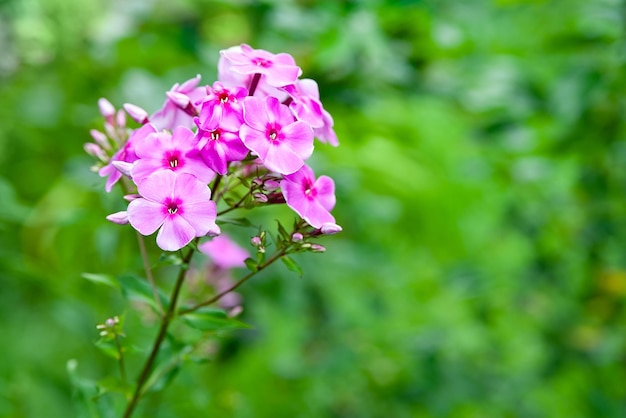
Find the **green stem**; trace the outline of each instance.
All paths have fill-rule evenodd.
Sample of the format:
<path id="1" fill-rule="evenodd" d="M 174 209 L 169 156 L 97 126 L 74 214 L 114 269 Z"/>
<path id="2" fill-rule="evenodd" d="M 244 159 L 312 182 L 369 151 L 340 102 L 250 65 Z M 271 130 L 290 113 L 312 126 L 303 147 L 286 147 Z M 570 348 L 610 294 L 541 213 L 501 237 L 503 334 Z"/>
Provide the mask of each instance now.
<path id="1" fill-rule="evenodd" d="M 233 291 L 250 279 L 259 272 L 261 271 L 286 254 L 286 249 L 282 249 L 276 253 L 262 264 L 258 266 L 256 270 L 250 272 L 229 288 L 221 292 L 209 299 L 193 306 L 192 307 L 179 310 L 178 315 L 181 316 L 196 311 L 202 307 L 207 306 L 216 302 L 224 296 L 229 293 Z"/>
<path id="2" fill-rule="evenodd" d="M 189 263 L 195 249 L 191 248 L 184 259 L 171 295 L 170 303 L 166 312 L 162 317 L 161 325 L 149 356 L 139 376 L 135 390 L 131 399 L 128 404 L 123 417 L 129 418 L 132 414 L 143 393 L 143 389 L 146 382 L 149 377 L 158 354 L 160 347 L 166 336 L 168 328 L 176 313 L 176 305 L 184 279 L 189 268 Z"/>
<path id="3" fill-rule="evenodd" d="M 119 340 L 119 335 L 115 333 L 115 342 L 118 354 L 118 361 L 120 372 L 120 377 L 124 386 L 126 386 L 127 382 L 126 372 L 125 369 L 125 364 L 122 349 L 122 347 Z"/>

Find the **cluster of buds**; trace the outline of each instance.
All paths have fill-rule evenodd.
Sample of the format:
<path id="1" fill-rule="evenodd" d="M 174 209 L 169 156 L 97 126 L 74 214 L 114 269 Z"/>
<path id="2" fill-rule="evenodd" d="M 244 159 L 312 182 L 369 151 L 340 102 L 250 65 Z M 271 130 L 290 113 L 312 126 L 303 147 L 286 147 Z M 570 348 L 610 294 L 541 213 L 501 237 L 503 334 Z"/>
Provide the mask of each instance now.
<path id="1" fill-rule="evenodd" d="M 196 237 L 217 236 L 221 231 L 216 222 L 218 215 L 215 194 L 222 197 L 228 189 L 216 190 L 223 177 L 233 177 L 250 186 L 242 205 L 235 203 L 230 207 L 285 203 L 307 224 L 317 231 L 339 231 L 331 211 L 335 205 L 335 184 L 329 176 L 317 177 L 306 162 L 314 151 L 314 139 L 334 146 L 338 145 L 331 115 L 322 106 L 316 81 L 301 78 L 302 72 L 288 53 L 274 54 L 244 44 L 221 51 L 218 66 L 218 80 L 211 85 L 200 85 L 200 75 L 181 84 L 176 84 L 168 91 L 162 108 L 151 115 L 137 106 L 128 103 L 118 112 L 105 98 L 99 101 L 100 110 L 105 119 L 105 132 L 91 130 L 94 142 L 85 145 L 86 151 L 98 159 L 97 169 L 100 176 L 107 177 L 105 189 L 109 192 L 124 175 L 132 181 L 127 182 L 133 189 L 127 197 L 130 202 L 126 211 L 110 215 L 107 219 L 120 224 L 128 223 L 143 235 L 157 234 L 157 245 L 165 251 L 175 251 L 187 245 Z M 126 128 L 126 114 L 141 126 L 133 129 Z"/>
<path id="2" fill-rule="evenodd" d="M 113 339 L 119 336 L 125 336 L 121 331 L 121 322 L 119 316 L 115 316 L 107 319 L 103 324 L 96 325 L 96 327 L 99 332 L 100 337 L 104 339 Z"/>

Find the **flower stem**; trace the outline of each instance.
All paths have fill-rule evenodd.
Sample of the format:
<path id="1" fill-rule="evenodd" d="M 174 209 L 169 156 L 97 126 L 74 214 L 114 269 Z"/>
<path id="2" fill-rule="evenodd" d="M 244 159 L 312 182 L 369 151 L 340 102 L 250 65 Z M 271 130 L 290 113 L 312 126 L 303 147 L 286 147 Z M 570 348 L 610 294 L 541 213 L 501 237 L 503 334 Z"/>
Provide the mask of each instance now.
<path id="1" fill-rule="evenodd" d="M 255 73 L 251 81 L 251 82 L 250 86 L 248 90 L 249 91 L 248 95 L 251 96 L 253 96 L 260 80 L 261 76 L 261 74 L 259 73 Z"/>
<path id="2" fill-rule="evenodd" d="M 263 263 L 259 265 L 255 271 L 251 271 L 232 286 L 209 299 L 193 306 L 192 307 L 179 310 L 178 315 L 181 316 L 196 311 L 202 307 L 207 306 L 216 302 L 227 294 L 233 291 L 250 279 L 258 273 L 286 254 L 286 249 L 281 249 Z"/>
<path id="3" fill-rule="evenodd" d="M 176 306 L 182 285 L 189 267 L 189 263 L 194 252 L 193 246 L 184 258 L 175 284 L 173 289 L 168 308 L 162 317 L 161 325 L 149 356 L 145 363 L 138 379 L 136 387 L 132 397 L 129 402 L 123 416 L 125 418 L 130 418 L 134 410 L 143 393 L 144 386 L 150 375 L 161 345 L 165 338 L 168 328 L 176 313 Z"/>
<path id="4" fill-rule="evenodd" d="M 126 371 L 125 370 L 125 365 L 122 348 L 119 339 L 120 338 L 118 334 L 116 334 L 115 337 L 115 343 L 118 354 L 118 361 L 120 372 L 120 377 L 122 382 L 125 387 L 127 383 Z"/>

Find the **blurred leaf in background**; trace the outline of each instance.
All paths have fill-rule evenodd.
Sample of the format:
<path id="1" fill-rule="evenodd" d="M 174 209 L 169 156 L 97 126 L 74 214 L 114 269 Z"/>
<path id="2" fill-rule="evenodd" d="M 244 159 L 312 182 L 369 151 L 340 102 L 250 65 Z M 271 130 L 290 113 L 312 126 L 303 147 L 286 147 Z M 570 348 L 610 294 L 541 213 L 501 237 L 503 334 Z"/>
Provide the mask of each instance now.
<path id="1" fill-rule="evenodd" d="M 119 196 L 107 195 L 82 150 L 90 128 L 101 128 L 96 99 L 105 96 L 117 106 L 129 101 L 154 112 L 172 85 L 201 73 L 205 84 L 214 81 L 219 50 L 244 42 L 271 51 L 292 53 L 306 76 L 318 80 L 322 101 L 334 118 L 341 146 L 318 145 L 312 166 L 336 180 L 338 202 L 334 213 L 344 232 L 324 242 L 327 252 L 293 257 L 304 272 L 302 280 L 279 264 L 241 288 L 246 305 L 242 320 L 255 326 L 222 334 L 208 349 L 214 361 L 183 368 L 167 390 L 149 395 L 140 416 L 319 417 L 621 417 L 626 409 L 625 360 L 626 352 L 626 222 L 625 59 L 625 8 L 618 0 L 320 1 L 3 0 L 0 4 L 0 289 L 0 417 L 76 416 L 67 360 L 77 375 L 97 380 L 116 366 L 95 348 L 96 324 L 124 309 L 118 292 L 80 278 L 83 272 L 113 275 L 141 271 L 132 230 L 107 223 L 103 216 L 121 209 Z M 128 339 L 138 343 L 155 332 L 148 319 L 133 310 L 126 315 L 127 327 L 139 331 Z M 228 228 L 243 246 L 256 231 Z M 172 273 L 165 267 L 157 280 L 171 284 Z M 146 355 L 139 346 L 136 360 Z M 153 245 L 151 259 L 160 257 Z"/>

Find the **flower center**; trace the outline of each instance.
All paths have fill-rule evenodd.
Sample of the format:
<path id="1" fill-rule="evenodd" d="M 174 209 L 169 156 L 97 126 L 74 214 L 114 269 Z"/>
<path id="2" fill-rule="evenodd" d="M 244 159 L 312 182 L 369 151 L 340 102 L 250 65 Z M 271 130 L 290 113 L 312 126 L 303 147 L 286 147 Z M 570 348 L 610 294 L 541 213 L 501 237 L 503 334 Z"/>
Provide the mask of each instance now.
<path id="1" fill-rule="evenodd" d="M 252 60 L 253 64 L 254 64 L 259 67 L 267 68 L 271 66 L 271 61 L 261 58 L 255 58 Z"/>
<path id="2" fill-rule="evenodd" d="M 220 138 L 220 132 L 217 130 L 210 132 L 210 139 L 214 141 L 218 141 Z"/>
<path id="3" fill-rule="evenodd" d="M 176 204 L 172 203 L 168 206 L 168 210 L 167 208 L 169 214 L 175 214 L 178 210 L 178 206 Z"/>
<path id="4" fill-rule="evenodd" d="M 220 96 L 218 96 L 221 103 L 227 103 L 229 100 L 229 96 L 227 92 L 223 92 L 218 95 Z"/>
<path id="5" fill-rule="evenodd" d="M 176 168 L 178 165 L 178 160 L 177 158 L 173 158 L 169 160 L 169 164 L 171 168 Z"/>

